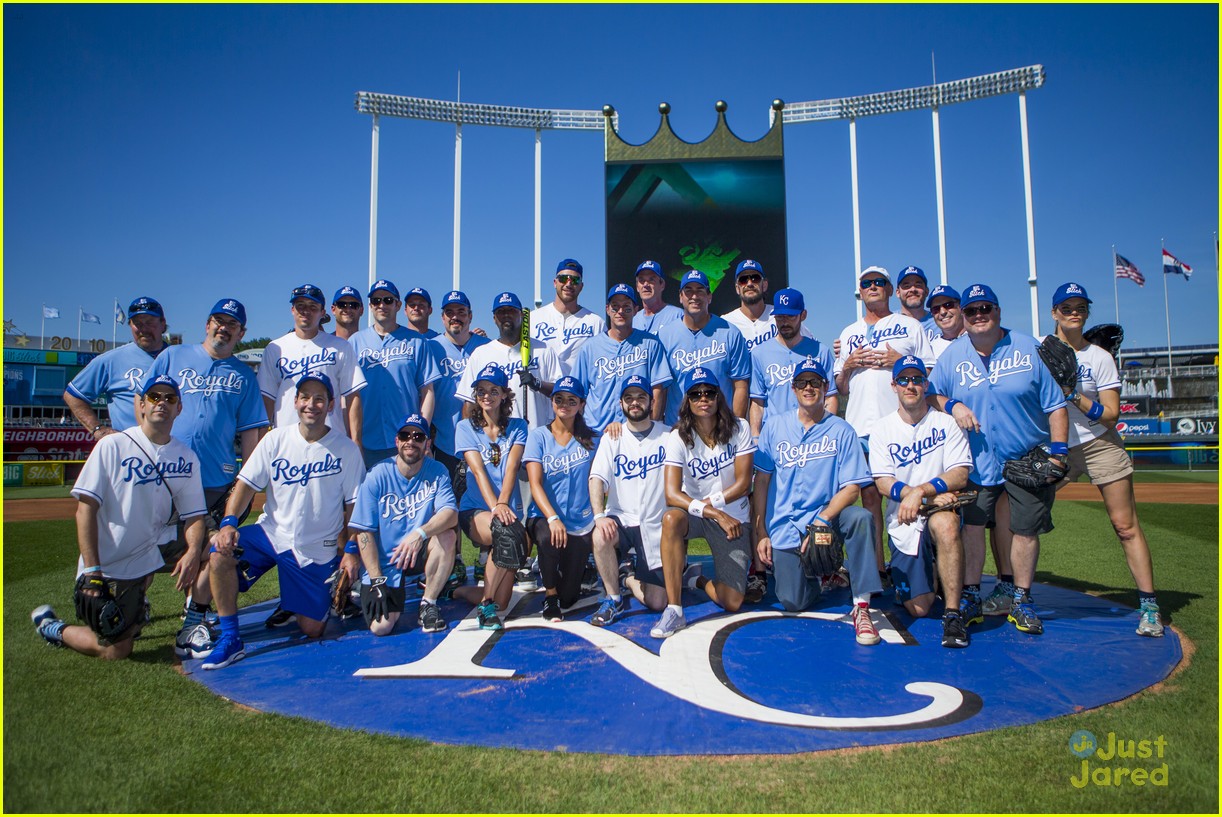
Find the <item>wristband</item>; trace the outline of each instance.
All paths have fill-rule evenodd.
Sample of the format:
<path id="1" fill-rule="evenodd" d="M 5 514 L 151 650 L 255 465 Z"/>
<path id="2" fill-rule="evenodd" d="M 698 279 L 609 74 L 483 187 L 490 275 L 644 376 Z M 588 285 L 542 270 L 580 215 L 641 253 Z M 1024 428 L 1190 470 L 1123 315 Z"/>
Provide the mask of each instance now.
<path id="1" fill-rule="evenodd" d="M 104 571 L 101 565 L 95 565 L 93 566 L 84 568 L 83 573 L 93 573 L 95 572 L 100 573 Z"/>
<path id="2" fill-rule="evenodd" d="M 1087 418 L 1092 421 L 1096 421 L 1100 419 L 1104 412 L 1104 408 L 1101 403 L 1092 401 L 1090 409 L 1086 413 Z"/>
<path id="3" fill-rule="evenodd" d="M 952 398 L 947 401 L 944 408 L 945 412 L 953 415 L 953 410 L 955 406 L 961 404 L 961 401 Z"/>
<path id="4" fill-rule="evenodd" d="M 1067 442 L 1053 442 L 1049 444 L 1050 455 L 1059 457 L 1066 456 L 1069 452 L 1069 448 Z"/>
<path id="5" fill-rule="evenodd" d="M 239 521 L 237 516 L 232 515 L 223 516 L 219 526 L 221 528 L 228 526 L 235 528 L 235 529 L 239 527 Z"/>
<path id="6" fill-rule="evenodd" d="M 596 520 L 609 517 L 606 511 L 595 514 L 593 518 Z"/>
<path id="7" fill-rule="evenodd" d="M 556 514 L 552 514 L 554 515 L 548 516 L 546 521 L 550 524 L 551 522 L 559 521 L 560 517 Z"/>
<path id="8" fill-rule="evenodd" d="M 726 503 L 723 491 L 718 491 L 710 495 L 709 500 L 710 504 L 715 508 L 723 511 L 726 506 Z"/>
<path id="9" fill-rule="evenodd" d="M 703 518 L 705 508 L 707 504 L 703 501 L 694 499 L 689 503 L 688 510 L 689 514 Z"/>
<path id="10" fill-rule="evenodd" d="M 944 480 L 938 477 L 931 480 L 930 483 L 934 488 L 936 493 L 944 493 L 948 491 L 948 487 Z"/>
<path id="11" fill-rule="evenodd" d="M 422 542 L 427 541 L 428 535 L 424 531 L 422 526 L 413 530 L 409 535 L 409 537 L 418 534 L 420 535 Z"/>
<path id="12" fill-rule="evenodd" d="M 823 525 L 829 527 L 831 527 L 830 523 L 819 515 L 814 515 L 814 519 Z"/>
<path id="13" fill-rule="evenodd" d="M 1076 405 L 1077 401 L 1080 399 L 1081 395 L 1075 388 L 1069 392 L 1066 396 L 1066 400 L 1070 403 Z"/>
<path id="14" fill-rule="evenodd" d="M 359 546 L 355 540 L 350 540 L 345 544 L 344 551 L 345 554 L 352 554 L 356 555 L 359 554 Z"/>
<path id="15" fill-rule="evenodd" d="M 896 480 L 893 484 L 890 490 L 890 496 L 891 500 L 898 502 L 902 501 L 902 491 L 907 486 L 903 481 Z"/>

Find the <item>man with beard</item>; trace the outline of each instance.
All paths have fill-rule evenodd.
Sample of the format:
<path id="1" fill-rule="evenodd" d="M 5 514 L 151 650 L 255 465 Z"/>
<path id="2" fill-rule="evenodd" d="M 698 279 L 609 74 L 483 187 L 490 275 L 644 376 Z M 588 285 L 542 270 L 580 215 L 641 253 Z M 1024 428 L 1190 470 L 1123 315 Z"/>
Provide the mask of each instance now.
<path id="1" fill-rule="evenodd" d="M 662 266 L 658 261 L 645 260 L 636 269 L 636 289 L 639 297 L 641 308 L 633 317 L 634 328 L 657 335 L 663 327 L 670 323 L 681 320 L 683 316 L 682 310 L 671 304 L 664 303 L 663 294 L 666 282 Z"/>
<path id="2" fill-rule="evenodd" d="M 603 330 L 603 319 L 590 310 L 580 306 L 578 299 L 583 287 L 583 266 L 574 259 L 568 258 L 558 264 L 554 281 L 556 296 L 552 303 L 542 306 L 531 313 L 530 332 L 532 341 L 541 341 L 553 350 L 563 374 L 570 374 L 577 354 L 583 344 Z"/>
<path id="3" fill-rule="evenodd" d="M 420 287 L 414 287 L 406 293 L 404 300 L 404 311 L 407 318 L 407 327 L 429 339 L 436 337 L 439 333 L 429 327 L 429 319 L 433 311 L 433 307 L 431 297 L 427 290 Z"/>
<path id="4" fill-rule="evenodd" d="M 759 261 L 748 259 L 739 263 L 736 269 L 736 291 L 740 298 L 740 307 L 722 316 L 729 323 L 742 333 L 749 352 L 776 336 L 778 331 L 776 323 L 773 319 L 773 307 L 766 304 L 765 297 L 770 284 Z M 814 337 L 802 325 L 798 331 L 803 337 Z"/>

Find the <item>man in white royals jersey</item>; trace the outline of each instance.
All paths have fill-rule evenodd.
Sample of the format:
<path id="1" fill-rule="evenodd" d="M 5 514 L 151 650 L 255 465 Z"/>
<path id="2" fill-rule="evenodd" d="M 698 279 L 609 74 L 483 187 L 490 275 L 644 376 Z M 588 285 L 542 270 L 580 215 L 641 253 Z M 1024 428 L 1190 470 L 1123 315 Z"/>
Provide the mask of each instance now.
<path id="1" fill-rule="evenodd" d="M 540 341 L 553 350 L 556 355 L 562 374 L 570 374 L 578 352 L 584 343 L 604 330 L 603 317 L 578 304 L 578 299 L 584 285 L 582 264 L 573 259 L 567 258 L 558 263 L 554 280 L 556 296 L 552 302 L 536 309 L 531 313 L 530 332 L 532 340 Z"/>
<path id="2" fill-rule="evenodd" d="M 639 374 L 626 379 L 620 393 L 621 408 L 626 419 L 619 434 L 614 438 L 609 434 L 601 436 L 590 471 L 589 492 L 595 519 L 593 547 L 597 568 L 612 601 L 617 603 L 617 614 L 624 608 L 618 605 L 621 581 L 617 571 L 617 551 L 624 557 L 630 549 L 636 554 L 634 568 L 623 578 L 623 586 L 652 611 L 661 611 L 667 604 L 661 556 L 661 525 L 666 509 L 664 464 L 666 439 L 671 429 L 661 422 L 651 420 L 653 396 L 650 381 Z M 610 621 L 594 620 L 595 625 L 604 626 Z"/>
<path id="3" fill-rule="evenodd" d="M 295 403 L 300 420 L 296 425 L 277 427 L 264 437 L 242 469 L 227 506 L 227 514 L 213 540 L 210 559 L 212 589 L 219 617 L 220 635 L 202 669 L 220 669 L 246 656 L 238 625 L 237 594 L 248 590 L 267 570 L 278 568 L 282 610 L 296 615 L 297 624 L 307 637 L 321 637 L 331 602 L 328 580 L 340 564 L 350 515 L 365 471 L 360 447 L 338 429 L 328 427 L 327 421 L 335 401 L 335 391 L 327 375 L 311 373 L 298 380 Z M 264 511 L 256 524 L 239 529 L 236 513 L 259 491 L 267 491 Z M 356 554 L 346 554 L 343 559 L 356 562 Z"/>
<path id="4" fill-rule="evenodd" d="M 933 559 L 936 546 L 938 576 L 942 584 L 945 606 L 942 643 L 944 647 L 966 647 L 969 642 L 967 627 L 959 611 L 964 575 L 963 546 L 959 513 L 946 511 L 920 516 L 918 512 L 924 504 L 947 505 L 955 499 L 955 492 L 964 489 L 973 462 L 967 438 L 950 415 L 930 409 L 926 401 L 928 386 L 926 365 L 918 358 L 906 355 L 893 366 L 893 386 L 900 404 L 898 411 L 879 419 L 870 438 L 870 465 L 878 491 L 888 497 L 886 520 L 892 550 L 891 575 L 897 598 L 914 617 L 926 616 L 934 604 Z"/>
<path id="5" fill-rule="evenodd" d="M 196 577 L 205 541 L 205 504 L 198 459 L 188 446 L 170 436 L 174 420 L 182 410 L 178 383 L 166 375 L 148 381 L 134 403 L 138 424 L 98 440 L 71 492 L 78 501 L 76 520 L 79 555 L 77 573 L 81 594 L 95 597 L 111 595 L 121 617 L 114 626 L 122 630 L 104 635 L 88 626 L 68 625 L 57 617 L 50 605 L 42 605 L 31 613 L 38 632 L 51 644 L 65 646 L 84 655 L 122 660 L 131 653 L 133 641 L 144 621 L 144 592 L 153 575 L 164 563 L 160 547 L 176 540 L 175 509 L 185 522 L 186 549 L 172 571 L 179 590 L 189 589 Z"/>
<path id="6" fill-rule="evenodd" d="M 765 297 L 770 284 L 761 264 L 754 259 L 745 259 L 736 266 L 735 288 L 740 300 L 740 307 L 721 316 L 726 322 L 738 329 L 742 334 L 749 353 L 778 335 L 778 327 L 773 317 L 774 307 L 768 304 Z M 803 325 L 799 325 L 800 336 L 814 337 Z"/>

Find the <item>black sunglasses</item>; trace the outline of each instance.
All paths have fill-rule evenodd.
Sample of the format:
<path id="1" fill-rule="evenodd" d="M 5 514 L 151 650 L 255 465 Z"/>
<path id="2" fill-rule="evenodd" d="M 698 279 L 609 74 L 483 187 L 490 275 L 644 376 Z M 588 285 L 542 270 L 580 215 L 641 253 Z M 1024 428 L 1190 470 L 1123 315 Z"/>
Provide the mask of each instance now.
<path id="1" fill-rule="evenodd" d="M 339 308 L 344 309 L 358 309 L 362 308 L 362 304 L 360 302 L 352 301 L 337 301 L 334 305 Z"/>
<path id="2" fill-rule="evenodd" d="M 755 273 L 754 273 L 740 275 L 737 279 L 739 284 L 748 283 L 758 283 L 762 281 L 762 275 Z"/>
<path id="3" fill-rule="evenodd" d="M 687 393 L 689 400 L 715 400 L 719 392 L 714 389 L 707 388 L 705 389 L 693 389 Z"/>
<path id="4" fill-rule="evenodd" d="M 387 305 L 392 305 L 398 300 L 392 296 L 386 296 L 384 297 L 370 297 L 369 302 L 372 306 Z"/>
<path id="5" fill-rule="evenodd" d="M 401 442 L 413 442 L 422 443 L 427 439 L 427 435 L 419 431 L 409 432 L 401 431 L 397 433 L 397 440 Z"/>
<path id="6" fill-rule="evenodd" d="M 973 306 L 965 307 L 962 311 L 965 317 L 970 318 L 980 315 L 989 315 L 993 312 L 994 308 L 993 304 L 986 303 L 979 306 Z"/>
<path id="7" fill-rule="evenodd" d="M 924 376 L 902 376 L 895 378 L 895 382 L 898 386 L 905 387 L 911 385 L 922 385 L 927 382 L 927 378 Z"/>
<path id="8" fill-rule="evenodd" d="M 303 297 L 319 301 L 323 301 L 323 293 L 318 287 L 310 286 L 302 286 L 294 289 L 291 294 L 292 299 Z"/>
<path id="9" fill-rule="evenodd" d="M 865 279 L 860 282 L 860 288 L 864 290 L 874 287 L 883 288 L 887 286 L 889 282 L 884 278 L 874 278 L 870 279 Z"/>

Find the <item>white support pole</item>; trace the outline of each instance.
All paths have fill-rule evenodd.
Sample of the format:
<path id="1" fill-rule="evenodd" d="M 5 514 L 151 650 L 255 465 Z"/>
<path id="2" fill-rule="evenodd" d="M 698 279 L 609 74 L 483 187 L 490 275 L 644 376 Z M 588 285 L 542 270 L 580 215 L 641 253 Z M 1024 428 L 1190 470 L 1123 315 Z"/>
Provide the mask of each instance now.
<path id="1" fill-rule="evenodd" d="M 1039 320 L 1037 274 L 1030 161 L 1025 91 L 1019 91 L 1019 103 L 1026 214 L 1029 273 L 1028 282 L 1030 286 L 1031 303 L 1032 335 L 1039 335 Z"/>
<path id="2" fill-rule="evenodd" d="M 541 129 L 535 129 L 535 162 L 534 185 L 534 305 L 537 309 L 542 305 L 541 296 L 541 157 Z"/>
<path id="3" fill-rule="evenodd" d="M 943 285 L 948 284 L 948 273 L 943 189 L 942 168 L 942 161 L 940 143 L 940 132 L 939 109 L 935 105 L 932 109 L 932 117 L 934 148 L 936 198 L 937 209 L 940 267 L 940 280 Z"/>
<path id="4" fill-rule="evenodd" d="M 858 280 L 862 269 L 860 227 L 858 172 L 856 130 L 856 119 L 850 117 L 849 121 L 853 220 L 854 242 L 854 265 L 852 290 L 855 299 L 858 319 L 863 316 L 863 305 L 859 295 Z"/>
<path id="5" fill-rule="evenodd" d="M 462 149 L 462 126 L 460 122 L 456 127 L 454 182 L 454 216 L 453 239 L 453 289 L 460 290 L 460 249 L 461 227 L 461 171 Z"/>
<path id="6" fill-rule="evenodd" d="M 377 245 L 378 184 L 379 140 L 379 118 L 378 114 L 372 114 L 371 176 L 370 189 L 370 208 L 368 284 L 370 288 L 377 279 L 376 269 Z M 368 318 L 372 326 L 372 311 Z"/>

